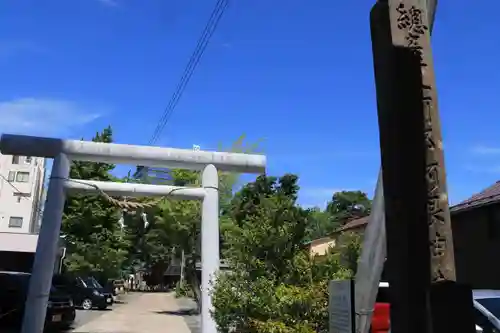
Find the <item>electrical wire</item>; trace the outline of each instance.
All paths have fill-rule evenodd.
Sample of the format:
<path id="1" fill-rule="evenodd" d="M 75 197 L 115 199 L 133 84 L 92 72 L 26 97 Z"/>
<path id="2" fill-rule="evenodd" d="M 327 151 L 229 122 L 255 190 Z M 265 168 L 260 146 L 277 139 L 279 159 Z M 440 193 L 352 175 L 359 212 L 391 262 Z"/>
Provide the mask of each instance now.
<path id="1" fill-rule="evenodd" d="M 196 47 L 190 58 L 188 63 L 185 68 L 182 76 L 178 84 L 174 93 L 169 101 L 167 106 L 164 111 L 163 115 L 161 116 L 150 140 L 148 144 L 151 145 L 157 142 L 176 107 L 190 80 L 207 46 L 219 23 L 221 18 L 225 11 L 228 5 L 228 0 L 218 0 L 204 29 L 198 40 Z"/>
<path id="2" fill-rule="evenodd" d="M 161 134 L 172 113 L 184 91 L 189 81 L 207 46 L 209 41 L 215 30 L 228 4 L 227 0 L 219 0 L 216 5 L 197 43 L 195 50 L 191 56 L 178 85 L 176 90 L 171 98 L 167 107 L 157 126 L 149 144 L 154 144 Z"/>

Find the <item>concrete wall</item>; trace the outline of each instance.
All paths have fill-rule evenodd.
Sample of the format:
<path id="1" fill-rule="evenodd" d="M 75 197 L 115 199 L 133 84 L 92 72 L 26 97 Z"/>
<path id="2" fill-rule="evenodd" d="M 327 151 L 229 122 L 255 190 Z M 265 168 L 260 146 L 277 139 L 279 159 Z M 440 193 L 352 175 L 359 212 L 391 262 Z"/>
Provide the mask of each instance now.
<path id="1" fill-rule="evenodd" d="M 10 233 L 0 232 L 0 251 L 14 252 L 18 252 L 35 253 L 37 247 L 38 235 L 32 234 Z"/>
<path id="2" fill-rule="evenodd" d="M 15 158 L 13 156 L 0 154 L 0 195 L 0 232 L 33 233 L 37 231 L 37 226 L 40 216 L 39 212 L 40 208 L 40 200 L 42 195 L 45 170 L 45 159 L 37 157 L 29 157 L 19 156 Z M 9 225 L 12 217 L 22 219 L 22 224 L 19 226 Z M 19 172 L 29 174 L 27 181 L 22 181 L 23 179 L 17 176 Z"/>
<path id="3" fill-rule="evenodd" d="M 457 273 L 457 281 L 469 284 L 476 289 L 500 289 L 500 265 L 498 261 L 500 253 L 500 204 L 478 208 L 470 211 L 463 211 L 457 214 L 452 214 L 452 223 L 455 252 L 455 258 Z"/>

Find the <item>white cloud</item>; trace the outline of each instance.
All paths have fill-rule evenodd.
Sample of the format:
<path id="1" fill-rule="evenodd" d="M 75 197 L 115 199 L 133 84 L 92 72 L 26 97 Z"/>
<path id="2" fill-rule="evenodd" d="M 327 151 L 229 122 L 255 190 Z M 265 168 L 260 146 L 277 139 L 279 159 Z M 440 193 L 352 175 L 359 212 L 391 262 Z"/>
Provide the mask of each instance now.
<path id="1" fill-rule="evenodd" d="M 482 145 L 479 145 L 472 147 L 471 152 L 478 155 L 500 155 L 500 147 L 495 147 Z"/>
<path id="2" fill-rule="evenodd" d="M 95 108 L 90 112 L 85 108 L 77 103 L 71 101 L 65 100 L 42 98 L 21 98 L 8 101 L 0 101 L 0 132 L 5 133 L 39 135 L 58 135 L 91 122 L 100 117 L 101 113 L 95 112 Z"/>

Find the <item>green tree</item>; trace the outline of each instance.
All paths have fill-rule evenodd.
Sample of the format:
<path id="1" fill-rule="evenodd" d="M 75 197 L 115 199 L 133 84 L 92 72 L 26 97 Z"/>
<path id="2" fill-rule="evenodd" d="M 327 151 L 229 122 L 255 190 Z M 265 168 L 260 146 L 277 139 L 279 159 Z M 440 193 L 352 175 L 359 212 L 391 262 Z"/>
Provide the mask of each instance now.
<path id="1" fill-rule="evenodd" d="M 158 263 L 167 258 L 170 260 L 172 252 L 178 259 L 183 251 L 186 257 L 186 271 L 194 273 L 196 261 L 200 259 L 201 206 L 200 202 L 192 201 L 173 200 L 169 198 L 160 204 L 156 212 L 154 222 L 141 238 L 155 237 L 148 241 L 149 249 L 143 251 L 166 252 L 160 247 L 169 247 L 168 255 L 154 255 L 149 258 L 156 257 Z M 234 189 L 238 183 L 239 175 L 235 173 L 219 171 L 219 202 L 221 213 L 220 223 L 221 227 L 221 247 L 224 246 L 222 239 L 225 230 L 231 227 L 231 222 L 227 217 L 228 205 L 230 205 Z M 156 184 L 160 180 L 161 183 L 176 186 L 201 187 L 201 172 L 181 169 L 172 169 L 164 172 L 160 179 L 155 179 Z M 240 153 L 246 153 L 255 152 L 257 144 L 247 145 L 243 134 L 228 148 L 220 147 L 219 151 L 228 151 Z M 153 181 L 144 176 L 143 181 Z M 157 240 L 164 243 L 157 245 Z M 144 253 L 143 258 L 148 257 Z"/>
<path id="2" fill-rule="evenodd" d="M 371 209 L 371 201 L 363 191 L 343 191 L 341 192 L 337 192 L 333 194 L 331 201 L 328 202 L 326 210 L 331 216 L 341 224 L 344 224 L 350 220 L 370 215 Z"/>
<path id="3" fill-rule="evenodd" d="M 332 217 L 330 213 L 325 210 L 321 210 L 318 206 L 310 210 L 310 221 L 307 228 L 307 240 L 309 241 L 317 239 L 331 235 L 334 231 L 338 229 L 341 223 L 333 217 Z"/>
<path id="4" fill-rule="evenodd" d="M 119 275 L 121 267 L 127 253 L 127 246 L 122 236 L 118 222 L 119 216 L 119 210 L 100 195 L 77 194 L 68 196 L 65 204 L 62 227 L 62 235 L 64 236 L 68 252 L 65 262 L 65 266 L 68 271 L 86 274 L 92 273 L 99 278 L 105 279 Z M 71 166 L 69 178 L 87 180 L 114 181 L 115 179 L 110 172 L 116 167 L 111 164 L 78 161 L 74 161 Z M 92 141 L 109 143 L 113 141 L 111 126 L 96 134 Z"/>
<path id="5" fill-rule="evenodd" d="M 310 223 L 311 211 L 303 209 L 296 204 L 298 191 L 297 176 L 287 174 L 280 178 L 261 176 L 254 182 L 247 185 L 233 197 L 230 214 L 235 226 L 226 232 L 225 238 L 228 246 L 225 254 L 230 266 L 230 273 L 221 273 L 213 290 L 214 317 L 220 331 L 224 333 L 234 331 L 267 333 L 276 332 L 300 332 L 307 333 L 328 331 L 328 301 L 327 284 L 330 279 L 350 277 L 353 273 L 341 267 L 339 254 L 331 252 L 327 256 L 311 258 L 308 249 L 303 246 L 307 236 L 307 228 Z"/>
<path id="6" fill-rule="evenodd" d="M 168 225 L 163 224 L 155 218 L 160 212 L 160 208 L 156 206 L 130 211 L 124 211 L 123 216 L 124 227 L 122 231 L 128 245 L 127 254 L 127 258 L 123 266 L 124 270 L 131 272 L 135 272 L 141 269 L 147 269 L 153 273 L 152 279 L 159 284 L 169 261 L 172 237 L 169 231 Z M 149 203 L 152 199 L 141 198 L 135 202 Z"/>
<path id="7" fill-rule="evenodd" d="M 340 261 L 343 266 L 356 273 L 359 258 L 361 253 L 362 243 L 362 235 L 356 232 L 348 232 L 343 232 L 337 240 L 337 245 L 335 249 L 340 256 Z"/>

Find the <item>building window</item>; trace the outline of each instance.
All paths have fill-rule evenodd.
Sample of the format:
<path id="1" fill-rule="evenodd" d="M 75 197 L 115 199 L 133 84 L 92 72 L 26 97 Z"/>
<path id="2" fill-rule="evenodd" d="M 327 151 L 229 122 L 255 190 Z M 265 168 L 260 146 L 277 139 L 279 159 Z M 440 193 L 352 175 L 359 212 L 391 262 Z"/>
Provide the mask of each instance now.
<path id="1" fill-rule="evenodd" d="M 8 177 L 8 181 L 11 182 L 15 181 L 15 177 L 16 173 L 15 171 L 9 171 Z"/>
<path id="2" fill-rule="evenodd" d="M 20 158 L 18 155 L 13 155 L 12 158 L 12 164 L 19 164 Z"/>
<path id="3" fill-rule="evenodd" d="M 9 228 L 22 228 L 23 222 L 23 218 L 21 217 L 10 217 L 9 222 Z"/>
<path id="4" fill-rule="evenodd" d="M 31 164 L 32 160 L 32 157 L 30 156 L 26 156 L 25 159 L 25 164 Z"/>
<path id="5" fill-rule="evenodd" d="M 29 182 L 29 172 L 17 172 L 16 177 L 16 182 Z"/>
<path id="6" fill-rule="evenodd" d="M 20 203 L 23 198 L 28 198 L 30 197 L 30 193 L 26 193 L 16 192 L 12 194 L 16 197 L 17 200 L 17 203 Z"/>

